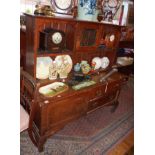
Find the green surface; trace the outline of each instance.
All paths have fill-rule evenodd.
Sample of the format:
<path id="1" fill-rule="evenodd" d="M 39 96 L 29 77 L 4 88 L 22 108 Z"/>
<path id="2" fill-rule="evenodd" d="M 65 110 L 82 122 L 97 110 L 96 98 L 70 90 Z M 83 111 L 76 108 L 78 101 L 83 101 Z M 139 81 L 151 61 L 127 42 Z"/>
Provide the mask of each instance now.
<path id="1" fill-rule="evenodd" d="M 78 84 L 74 86 L 71 87 L 75 90 L 79 90 L 82 89 L 86 87 L 88 87 L 92 85 L 96 84 L 96 82 L 92 80 L 91 81 L 87 81 L 81 82 Z"/>

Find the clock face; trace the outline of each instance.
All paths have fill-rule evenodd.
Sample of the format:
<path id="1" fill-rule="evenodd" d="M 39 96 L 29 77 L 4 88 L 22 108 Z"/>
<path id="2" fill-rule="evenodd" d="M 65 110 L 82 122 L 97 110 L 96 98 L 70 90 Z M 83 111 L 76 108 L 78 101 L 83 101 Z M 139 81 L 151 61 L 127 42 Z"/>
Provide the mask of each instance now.
<path id="1" fill-rule="evenodd" d="M 53 43 L 57 44 L 61 43 L 62 39 L 62 36 L 60 32 L 56 32 L 52 35 L 52 39 Z"/>
<path id="2" fill-rule="evenodd" d="M 115 35 L 111 35 L 110 38 L 111 43 L 113 40 L 114 42 L 115 36 Z"/>
<path id="3" fill-rule="evenodd" d="M 55 0 L 55 2 L 58 8 L 63 10 L 67 9 L 71 6 L 72 0 Z"/>

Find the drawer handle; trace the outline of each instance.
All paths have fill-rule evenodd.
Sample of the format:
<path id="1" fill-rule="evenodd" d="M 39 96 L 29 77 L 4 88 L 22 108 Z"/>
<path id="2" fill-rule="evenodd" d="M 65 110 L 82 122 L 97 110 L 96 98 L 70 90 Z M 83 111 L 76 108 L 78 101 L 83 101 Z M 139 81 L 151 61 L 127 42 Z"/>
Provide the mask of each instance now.
<path id="1" fill-rule="evenodd" d="M 116 84 L 115 87 L 118 87 L 119 85 L 120 84 Z"/>
<path id="2" fill-rule="evenodd" d="M 96 92 L 97 96 L 101 96 L 102 94 L 101 90 Z"/>
<path id="3" fill-rule="evenodd" d="M 95 102 L 94 101 L 93 106 L 95 106 L 99 103 L 97 102 Z"/>

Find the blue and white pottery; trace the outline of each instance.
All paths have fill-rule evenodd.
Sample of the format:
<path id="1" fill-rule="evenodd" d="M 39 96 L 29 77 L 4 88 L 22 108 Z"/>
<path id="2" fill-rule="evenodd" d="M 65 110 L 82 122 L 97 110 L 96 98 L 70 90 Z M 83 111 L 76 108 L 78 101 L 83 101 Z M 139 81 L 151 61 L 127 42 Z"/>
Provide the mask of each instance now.
<path id="1" fill-rule="evenodd" d="M 78 15 L 77 19 L 84 20 L 94 21 L 97 20 L 98 11 L 96 11 L 96 0 L 79 0 L 78 5 Z"/>
<path id="2" fill-rule="evenodd" d="M 79 72 L 81 68 L 81 65 L 78 63 L 74 65 L 74 70 L 75 72 Z"/>

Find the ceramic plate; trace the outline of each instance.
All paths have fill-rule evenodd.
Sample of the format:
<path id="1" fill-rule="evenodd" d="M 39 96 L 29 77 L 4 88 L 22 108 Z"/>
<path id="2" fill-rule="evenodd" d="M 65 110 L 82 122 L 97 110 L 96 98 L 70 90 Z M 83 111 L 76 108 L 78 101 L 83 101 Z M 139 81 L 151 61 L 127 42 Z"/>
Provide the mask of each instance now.
<path id="1" fill-rule="evenodd" d="M 59 69 L 58 73 L 59 72 L 64 72 L 69 73 L 71 71 L 73 63 L 72 64 L 72 60 L 70 56 L 68 55 L 60 55 L 56 57 L 55 60 L 56 63 Z"/>
<path id="2" fill-rule="evenodd" d="M 117 64 L 124 66 L 131 65 L 133 62 L 133 58 L 129 57 L 118 57 L 117 60 Z"/>
<path id="3" fill-rule="evenodd" d="M 39 89 L 39 93 L 40 93 L 45 96 L 48 97 L 52 97 L 57 95 L 67 90 L 68 90 L 68 85 L 67 85 L 62 82 L 54 82 L 54 83 L 44 86 Z"/>
<path id="4" fill-rule="evenodd" d="M 95 64 L 94 70 L 96 70 L 100 68 L 101 66 L 101 58 L 97 57 L 94 57 L 92 60 L 92 64 Z"/>
<path id="5" fill-rule="evenodd" d="M 49 75 L 49 67 L 52 62 L 52 59 L 49 57 L 38 57 L 37 60 L 36 73 L 36 77 L 39 79 L 47 79 Z"/>
<path id="6" fill-rule="evenodd" d="M 101 68 L 104 69 L 108 67 L 110 62 L 108 58 L 109 57 L 103 57 L 101 60 Z"/>

